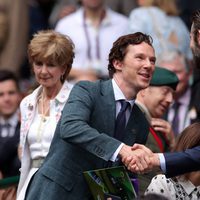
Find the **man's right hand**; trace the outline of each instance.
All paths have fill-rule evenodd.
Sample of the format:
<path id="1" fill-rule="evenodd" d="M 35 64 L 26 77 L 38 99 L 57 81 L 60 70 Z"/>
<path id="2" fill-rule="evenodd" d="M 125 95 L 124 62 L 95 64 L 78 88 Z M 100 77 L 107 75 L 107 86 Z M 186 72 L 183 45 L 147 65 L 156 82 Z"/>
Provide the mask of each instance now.
<path id="1" fill-rule="evenodd" d="M 152 170 L 159 167 L 160 165 L 160 163 L 158 155 L 154 153 L 149 149 L 143 145 L 139 144 L 134 144 L 133 147 L 132 147 L 125 145 L 124 145 L 119 153 L 119 154 L 121 157 L 122 161 L 129 171 L 136 173 L 144 173 Z"/>

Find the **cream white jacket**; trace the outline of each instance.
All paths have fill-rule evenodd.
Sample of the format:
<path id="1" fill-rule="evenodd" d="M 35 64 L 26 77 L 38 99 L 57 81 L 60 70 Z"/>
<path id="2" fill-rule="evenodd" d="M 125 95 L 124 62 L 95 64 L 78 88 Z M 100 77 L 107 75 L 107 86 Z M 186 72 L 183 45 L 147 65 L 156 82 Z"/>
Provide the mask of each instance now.
<path id="1" fill-rule="evenodd" d="M 36 113 L 37 101 L 38 96 L 41 92 L 42 88 L 42 86 L 40 86 L 34 90 L 31 94 L 25 97 L 22 101 L 20 105 L 21 117 L 20 139 L 21 157 L 21 167 L 20 171 L 21 171 L 19 184 L 18 187 L 18 196 L 25 182 L 29 172 L 31 168 L 31 158 L 29 146 L 27 141 L 27 137 L 29 130 L 30 127 Z M 51 113 L 54 113 L 55 118 L 57 123 L 60 118 L 61 114 L 61 112 L 67 100 L 72 87 L 67 81 L 65 81 L 60 91 L 56 97 L 55 96 L 54 103 L 55 103 L 54 110 L 50 110 Z"/>

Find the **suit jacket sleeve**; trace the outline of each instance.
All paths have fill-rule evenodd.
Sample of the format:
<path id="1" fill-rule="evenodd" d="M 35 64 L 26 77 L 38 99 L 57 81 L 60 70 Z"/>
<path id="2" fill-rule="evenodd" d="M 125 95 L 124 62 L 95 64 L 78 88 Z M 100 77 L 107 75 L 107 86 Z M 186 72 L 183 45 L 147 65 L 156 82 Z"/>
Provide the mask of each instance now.
<path id="1" fill-rule="evenodd" d="M 106 116 L 108 114 L 106 112 L 102 114 L 103 108 L 105 111 L 105 106 L 108 107 L 108 113 L 110 108 L 102 102 L 106 101 L 110 102 L 110 99 L 105 100 L 106 97 L 102 97 L 96 86 L 94 88 L 94 84 L 87 82 L 83 82 L 76 84 L 72 90 L 67 103 L 64 108 L 61 118 L 60 134 L 61 138 L 67 142 L 78 146 L 88 151 L 96 156 L 101 158 L 106 161 L 108 161 L 119 146 L 122 143 L 112 137 L 112 129 L 104 129 L 103 126 L 109 124 L 109 121 L 105 122 L 102 116 Z M 101 101 L 104 105 L 97 106 Z M 108 130 L 108 132 L 100 132 L 103 130 Z M 109 120 L 115 120 L 115 117 L 113 115 L 113 119 Z M 114 98 L 113 100 L 112 105 L 114 102 Z"/>
<path id="2" fill-rule="evenodd" d="M 170 153 L 166 153 L 164 154 L 166 162 L 166 175 L 167 177 L 171 177 L 183 174 L 188 172 L 200 170 L 200 146 L 198 146 L 191 149 L 189 149 L 184 152 Z"/>

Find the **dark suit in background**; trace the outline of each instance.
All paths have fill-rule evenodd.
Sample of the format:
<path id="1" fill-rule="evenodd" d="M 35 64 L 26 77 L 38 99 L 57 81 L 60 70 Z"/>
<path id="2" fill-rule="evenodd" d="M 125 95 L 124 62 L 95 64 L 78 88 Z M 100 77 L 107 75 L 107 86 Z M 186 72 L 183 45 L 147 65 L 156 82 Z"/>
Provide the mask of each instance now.
<path id="1" fill-rule="evenodd" d="M 2 173 L 4 178 L 7 177 L 19 175 L 20 162 L 18 156 L 18 148 L 20 133 L 20 124 L 18 121 L 18 123 L 15 130 L 15 134 L 11 137 L 9 136 L 5 137 L 1 137 L 1 133 L 0 136 L 0 170 Z"/>
<path id="2" fill-rule="evenodd" d="M 14 176 L 19 175 L 20 162 L 18 158 L 18 147 L 20 135 L 20 124 L 19 113 L 18 109 L 21 98 L 18 80 L 14 73 L 10 71 L 6 70 L 0 70 L 0 171 L 4 178 L 10 176 Z"/>

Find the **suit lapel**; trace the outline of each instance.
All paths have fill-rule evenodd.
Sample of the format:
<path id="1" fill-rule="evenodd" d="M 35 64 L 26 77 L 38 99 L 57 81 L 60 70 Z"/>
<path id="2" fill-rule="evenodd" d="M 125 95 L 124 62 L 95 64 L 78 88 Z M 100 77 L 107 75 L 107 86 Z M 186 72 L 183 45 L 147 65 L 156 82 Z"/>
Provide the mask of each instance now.
<path id="1" fill-rule="evenodd" d="M 103 121 L 105 122 L 104 124 L 106 128 L 112 136 L 114 135 L 115 120 L 116 116 L 116 106 L 114 96 L 113 88 L 111 80 L 107 80 L 109 81 L 100 81 L 100 85 L 101 89 L 100 88 L 101 93 L 102 111 L 104 113 L 104 117 Z"/>
<path id="2" fill-rule="evenodd" d="M 125 130 L 125 134 L 123 140 L 123 142 L 127 144 L 132 146 L 135 142 L 140 143 L 145 143 L 147 138 L 148 132 L 148 124 L 147 120 L 146 120 L 144 115 L 140 110 L 136 104 L 135 103 L 132 109 L 130 117 Z"/>
<path id="3" fill-rule="evenodd" d="M 144 115 L 141 111 L 136 104 L 134 104 L 130 116 L 125 132 L 123 142 L 129 145 L 133 145 L 135 142 L 144 144 L 146 142 L 147 136 L 149 132 L 148 129 L 148 123 Z M 116 107 L 113 89 L 112 83 L 111 79 L 107 81 L 100 81 L 100 86 L 101 98 L 100 103 L 101 101 L 101 110 L 103 114 L 103 117 L 102 122 L 105 126 L 105 130 L 108 130 L 108 134 L 111 134 L 111 136 L 114 136 L 115 123 L 116 115 Z"/>

